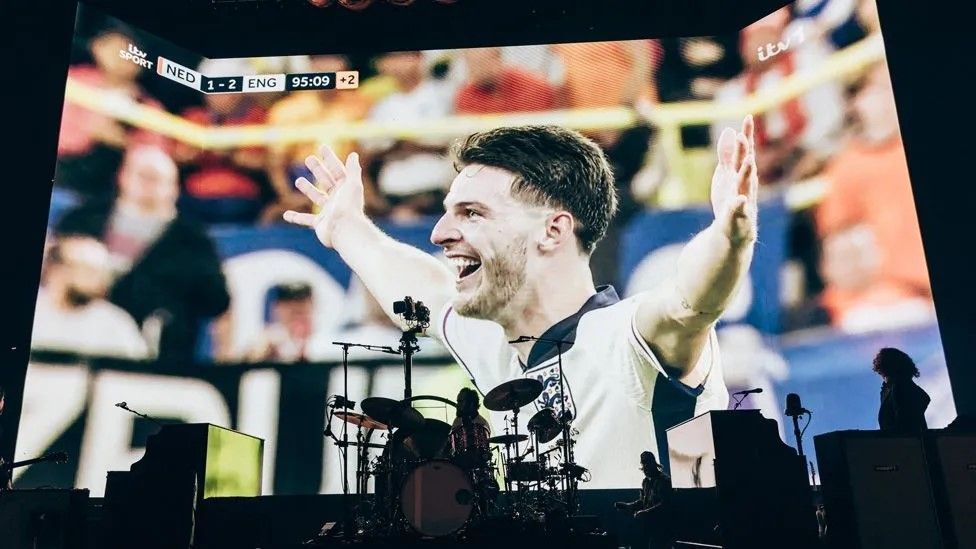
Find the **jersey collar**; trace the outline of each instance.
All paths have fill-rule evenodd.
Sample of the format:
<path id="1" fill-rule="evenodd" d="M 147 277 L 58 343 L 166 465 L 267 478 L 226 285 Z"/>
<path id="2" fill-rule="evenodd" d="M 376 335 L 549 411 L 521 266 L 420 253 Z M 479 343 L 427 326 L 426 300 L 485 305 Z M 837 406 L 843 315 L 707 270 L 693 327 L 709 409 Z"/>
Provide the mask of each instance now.
<path id="1" fill-rule="evenodd" d="M 597 292 L 587 300 L 576 313 L 558 322 L 545 331 L 540 337 L 544 339 L 561 340 L 571 342 L 562 346 L 563 353 L 571 349 L 575 341 L 577 328 L 580 320 L 585 314 L 591 311 L 612 305 L 621 300 L 612 285 L 605 285 L 597 288 Z M 528 364 L 521 364 L 524 371 L 535 367 L 556 356 L 558 352 L 557 344 L 546 341 L 536 341 L 531 348 L 528 359 Z"/>

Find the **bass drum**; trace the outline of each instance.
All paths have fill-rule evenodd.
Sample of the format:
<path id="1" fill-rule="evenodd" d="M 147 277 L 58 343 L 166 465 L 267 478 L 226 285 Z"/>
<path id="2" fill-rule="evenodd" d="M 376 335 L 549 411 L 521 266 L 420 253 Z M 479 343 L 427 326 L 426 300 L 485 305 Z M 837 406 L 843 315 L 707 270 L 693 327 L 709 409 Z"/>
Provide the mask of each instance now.
<path id="1" fill-rule="evenodd" d="M 400 518 L 400 502 L 397 498 L 408 474 L 418 465 L 433 459 L 442 459 L 448 457 L 450 425 L 442 421 L 425 417 L 423 426 L 416 429 L 397 429 L 390 434 L 375 471 L 374 498 L 374 512 L 379 521 L 387 525 L 393 532 L 402 533 L 401 528 L 406 531 L 406 526 Z M 445 408 L 445 417 L 452 415 L 456 405 L 452 400 L 432 395 L 418 395 L 409 399 L 412 406 L 426 408 Z M 362 493 L 368 492 L 365 486 Z"/>
<path id="2" fill-rule="evenodd" d="M 400 493 L 400 503 L 402 515 L 415 531 L 425 536 L 438 537 L 449 535 L 461 529 L 470 518 L 475 502 L 475 496 L 472 485 L 464 471 L 459 467 L 446 460 L 433 460 L 417 466 L 408 475 Z"/>
<path id="3" fill-rule="evenodd" d="M 376 501 L 388 519 L 395 518 L 398 502 L 395 498 L 406 481 L 408 475 L 417 465 L 436 459 L 445 459 L 448 455 L 450 426 L 445 422 L 425 417 L 423 427 L 412 431 L 398 429 L 391 434 L 380 460 L 381 466 L 375 485 Z"/>

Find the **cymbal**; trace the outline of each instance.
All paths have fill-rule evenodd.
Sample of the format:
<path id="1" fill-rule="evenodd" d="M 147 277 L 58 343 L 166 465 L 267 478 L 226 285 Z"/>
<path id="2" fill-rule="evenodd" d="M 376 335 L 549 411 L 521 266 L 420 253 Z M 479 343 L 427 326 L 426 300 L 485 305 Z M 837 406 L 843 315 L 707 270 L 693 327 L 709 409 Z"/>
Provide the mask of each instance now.
<path id="1" fill-rule="evenodd" d="M 542 383 L 535 379 L 521 378 L 506 382 L 492 389 L 484 398 L 484 405 L 487 409 L 495 411 L 508 411 L 517 409 L 533 401 L 542 393 L 543 387 Z"/>
<path id="2" fill-rule="evenodd" d="M 509 445 L 528 440 L 528 436 L 523 434 L 516 435 L 514 434 L 510 434 L 506 435 L 501 435 L 489 438 L 488 443 L 501 444 Z"/>
<path id="3" fill-rule="evenodd" d="M 368 397 L 361 402 L 361 407 L 367 416 L 390 427 L 411 430 L 422 428 L 424 424 L 424 418 L 419 412 L 411 407 L 409 403 L 382 397 Z"/>
<path id="4" fill-rule="evenodd" d="M 538 443 L 546 443 L 556 438 L 560 433 L 560 426 L 555 413 L 551 408 L 544 408 L 538 412 L 529 420 L 528 425 L 529 432 L 535 433 Z"/>
<path id="5" fill-rule="evenodd" d="M 348 411 L 336 411 L 334 416 L 351 424 L 364 428 L 378 430 L 388 430 L 388 426 L 366 415 Z"/>

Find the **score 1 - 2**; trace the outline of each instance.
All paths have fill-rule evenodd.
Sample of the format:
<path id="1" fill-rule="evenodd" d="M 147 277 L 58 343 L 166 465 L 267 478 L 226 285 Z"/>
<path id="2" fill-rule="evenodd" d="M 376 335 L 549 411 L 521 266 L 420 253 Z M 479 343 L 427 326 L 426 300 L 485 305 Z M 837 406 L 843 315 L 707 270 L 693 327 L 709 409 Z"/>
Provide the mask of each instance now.
<path id="1" fill-rule="evenodd" d="M 243 89 L 243 76 L 219 77 L 211 78 L 203 75 L 201 85 L 201 91 L 208 93 L 240 93 Z"/>

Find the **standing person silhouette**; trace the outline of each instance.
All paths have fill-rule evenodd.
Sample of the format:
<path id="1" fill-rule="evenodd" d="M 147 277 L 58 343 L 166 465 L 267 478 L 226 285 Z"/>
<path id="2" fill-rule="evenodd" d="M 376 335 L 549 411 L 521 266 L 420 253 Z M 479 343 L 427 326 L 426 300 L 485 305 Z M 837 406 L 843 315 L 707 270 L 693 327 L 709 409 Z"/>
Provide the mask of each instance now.
<path id="1" fill-rule="evenodd" d="M 873 359 L 873 370 L 882 376 L 883 380 L 878 420 L 881 431 L 886 432 L 906 434 L 916 434 L 924 432 L 927 428 L 924 413 L 931 400 L 928 394 L 912 380 L 920 376 L 919 370 L 907 354 L 895 348 L 882 348 Z"/>

